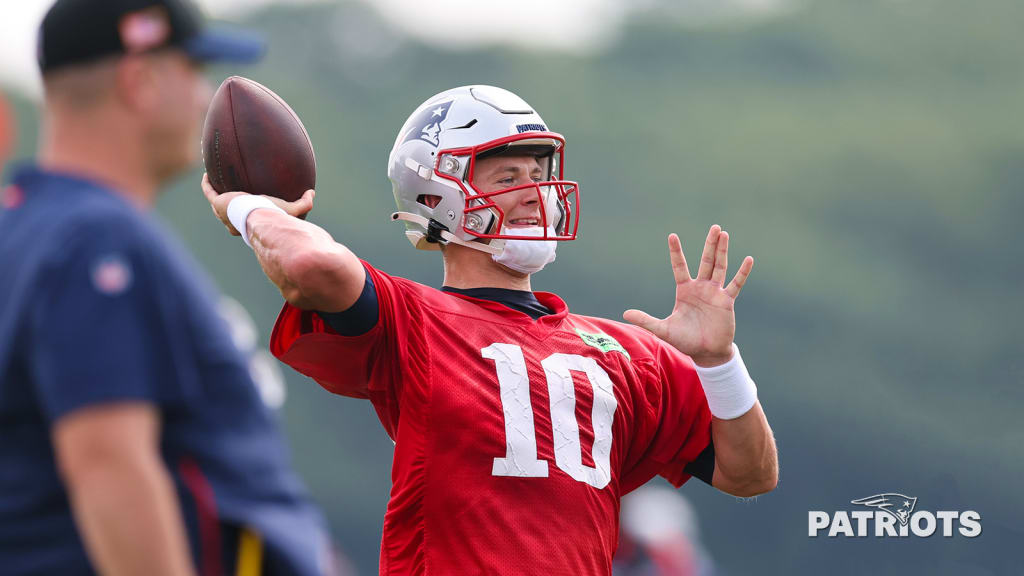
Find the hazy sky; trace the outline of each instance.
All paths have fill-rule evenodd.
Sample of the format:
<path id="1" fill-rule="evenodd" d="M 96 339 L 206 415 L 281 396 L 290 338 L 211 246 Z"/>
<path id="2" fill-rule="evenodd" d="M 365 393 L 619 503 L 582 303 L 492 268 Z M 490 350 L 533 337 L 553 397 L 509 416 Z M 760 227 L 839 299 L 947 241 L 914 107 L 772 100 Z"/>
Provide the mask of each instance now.
<path id="1" fill-rule="evenodd" d="M 38 76 L 35 63 L 35 48 L 37 28 L 45 13 L 55 0 L 0 0 L 0 75 L 0 86 L 34 94 L 39 92 Z M 237 17 L 247 11 L 273 3 L 288 3 L 309 2 L 309 0 L 199 0 L 199 4 L 206 10 L 209 15 L 230 20 Z"/>
<path id="2" fill-rule="evenodd" d="M 587 51 L 615 41 L 622 24 L 630 13 L 659 5 L 683 19 L 698 22 L 710 15 L 724 13 L 762 14 L 771 13 L 800 0 L 518 0 L 514 3 L 495 3 L 477 0 L 360 0 L 371 6 L 394 25 L 408 34 L 429 42 L 441 42 L 450 47 L 468 47 L 507 39 L 507 43 L 532 48 L 551 48 L 574 51 Z M 0 0 L 0 86 L 30 94 L 39 94 L 39 82 L 34 59 L 36 30 L 44 14 L 54 0 Z M 331 0 L 197 0 L 212 17 L 231 20 L 268 4 L 305 3 Z M 537 23 L 539 16 L 545 22 L 548 33 L 537 33 Z"/>

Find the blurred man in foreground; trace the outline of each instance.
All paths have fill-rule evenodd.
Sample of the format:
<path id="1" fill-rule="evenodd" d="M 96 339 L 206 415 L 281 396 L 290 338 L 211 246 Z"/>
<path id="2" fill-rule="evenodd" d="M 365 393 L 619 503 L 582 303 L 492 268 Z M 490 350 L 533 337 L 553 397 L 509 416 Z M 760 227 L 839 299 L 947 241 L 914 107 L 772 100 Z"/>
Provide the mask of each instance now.
<path id="1" fill-rule="evenodd" d="M 198 14 L 182 0 L 59 0 L 41 23 L 39 60 L 45 86 L 44 125 L 37 165 L 21 167 L 4 193 L 6 209 L 0 213 L 0 482 L 0 569 L 5 575 L 98 573 L 116 575 L 322 574 L 330 563 L 323 521 L 290 468 L 285 444 L 251 377 L 249 367 L 215 305 L 217 295 L 205 275 L 150 211 L 161 187 L 197 160 L 200 122 L 211 92 L 199 65 L 210 60 L 253 61 L 262 54 L 262 43 L 254 37 L 205 30 Z"/>
<path id="2" fill-rule="evenodd" d="M 434 95 L 415 110 L 397 135 L 387 167 L 399 211 L 392 218 L 407 222 L 406 236 L 419 249 L 442 249 L 445 277 L 440 290 L 387 274 L 362 261 L 322 229 L 295 217 L 312 208 L 312 192 L 291 204 L 236 192 L 217 195 L 205 179 L 204 192 L 222 222 L 252 245 L 261 266 L 287 299 L 270 341 L 274 355 L 334 393 L 370 400 L 396 447 L 381 553 L 381 574 L 610 574 L 616 545 L 620 498 L 659 474 L 678 487 L 694 475 L 728 494 L 750 496 L 773 490 L 778 476 L 773 435 L 734 342 L 734 303 L 754 263 L 746 257 L 732 281 L 726 284 L 728 234 L 715 225 L 710 229 L 695 278 L 691 277 L 677 236 L 668 239 L 677 292 L 671 316 L 659 320 L 633 309 L 624 316 L 632 325 L 572 313 L 557 295 L 532 291 L 531 277 L 554 260 L 557 242 L 576 238 L 580 199 L 578 184 L 561 178 L 565 141 L 518 95 L 492 86 L 465 86 Z"/>

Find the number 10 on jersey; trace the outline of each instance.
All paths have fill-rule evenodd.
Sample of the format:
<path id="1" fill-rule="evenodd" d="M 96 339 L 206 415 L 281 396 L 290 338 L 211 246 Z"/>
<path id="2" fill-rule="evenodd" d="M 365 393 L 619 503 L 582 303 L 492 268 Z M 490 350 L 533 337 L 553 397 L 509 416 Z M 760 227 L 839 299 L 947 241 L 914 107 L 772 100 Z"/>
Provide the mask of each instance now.
<path id="1" fill-rule="evenodd" d="M 574 479 L 600 489 L 606 487 L 611 478 L 610 461 L 612 442 L 612 426 L 617 405 L 612 383 L 607 373 L 594 359 L 574 354 L 554 353 L 541 362 L 547 381 L 556 467 Z M 548 462 L 538 458 L 534 419 L 527 365 L 520 345 L 495 343 L 481 350 L 482 356 L 495 362 L 505 425 L 506 456 L 494 458 L 492 476 L 548 477 Z M 594 468 L 583 464 L 579 424 L 576 418 L 575 387 L 572 376 L 573 371 L 585 374 L 593 389 L 594 399 L 591 417 L 594 434 L 592 453 Z"/>

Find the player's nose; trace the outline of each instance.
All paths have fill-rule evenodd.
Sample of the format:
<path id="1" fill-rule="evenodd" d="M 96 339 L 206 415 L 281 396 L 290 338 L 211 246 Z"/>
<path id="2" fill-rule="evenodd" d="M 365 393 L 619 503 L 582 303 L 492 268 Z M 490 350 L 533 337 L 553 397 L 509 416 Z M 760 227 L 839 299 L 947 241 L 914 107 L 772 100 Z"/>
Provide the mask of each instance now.
<path id="1" fill-rule="evenodd" d="M 515 204 L 518 205 L 530 206 L 540 203 L 540 188 L 536 186 L 527 186 L 514 192 L 515 196 Z"/>

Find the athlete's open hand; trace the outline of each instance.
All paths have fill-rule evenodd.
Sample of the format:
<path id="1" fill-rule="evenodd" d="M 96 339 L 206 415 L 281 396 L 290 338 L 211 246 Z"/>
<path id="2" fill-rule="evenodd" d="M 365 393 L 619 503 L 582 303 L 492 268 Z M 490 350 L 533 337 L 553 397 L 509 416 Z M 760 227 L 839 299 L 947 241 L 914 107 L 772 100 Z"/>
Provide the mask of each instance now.
<path id="1" fill-rule="evenodd" d="M 638 310 L 627 310 L 623 316 L 625 320 L 647 330 L 693 359 L 698 366 L 708 367 L 723 364 L 733 357 L 732 345 L 735 332 L 734 304 L 753 267 L 753 258 L 747 255 L 732 281 L 725 287 L 729 234 L 714 224 L 708 234 L 696 279 L 691 277 L 678 235 L 672 233 L 668 238 L 671 263 L 676 284 L 675 303 L 671 315 L 660 320 Z"/>
<path id="2" fill-rule="evenodd" d="M 247 192 L 232 192 L 218 193 L 213 187 L 209 180 L 208 175 L 204 173 L 202 184 L 202 188 L 204 195 L 210 204 L 214 215 L 224 224 L 231 234 L 236 236 L 241 235 L 228 220 L 227 207 L 232 199 Z M 304 219 L 307 213 L 312 210 L 315 193 L 313 189 L 307 190 L 299 200 L 290 202 L 271 196 L 265 196 L 291 216 Z"/>

